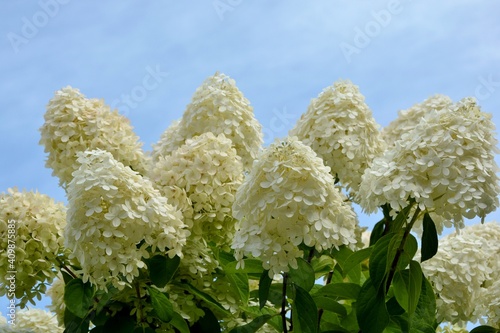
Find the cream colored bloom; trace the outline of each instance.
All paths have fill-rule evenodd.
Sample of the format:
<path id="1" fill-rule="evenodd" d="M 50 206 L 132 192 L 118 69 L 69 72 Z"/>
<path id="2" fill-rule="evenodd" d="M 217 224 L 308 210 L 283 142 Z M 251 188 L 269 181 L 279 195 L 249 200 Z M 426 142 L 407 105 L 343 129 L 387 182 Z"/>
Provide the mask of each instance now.
<path id="1" fill-rule="evenodd" d="M 344 197 L 335 186 L 330 170 L 314 152 L 295 137 L 291 137 L 282 142 L 277 141 L 264 151 L 254 164 L 252 170 L 238 190 L 233 207 L 233 214 L 240 222 L 239 229 L 236 233 L 232 244 L 237 260 L 241 260 L 246 255 L 262 259 L 264 268 L 270 270 L 270 276 L 297 267 L 296 258 L 303 256 L 298 246 L 303 243 L 320 251 L 343 245 L 354 246 L 357 242 L 355 229 L 357 225 L 357 219 L 351 207 L 344 203 Z"/>
<path id="2" fill-rule="evenodd" d="M 312 100 L 307 110 L 290 132 L 290 136 L 296 136 L 305 144 L 311 147 L 324 161 L 331 169 L 332 174 L 347 188 L 355 192 L 358 190 L 364 170 L 371 165 L 373 158 L 382 153 L 385 148 L 385 144 L 379 132 L 379 126 L 373 118 L 371 111 L 364 101 L 364 97 L 359 91 L 358 87 L 347 81 L 339 81 L 323 90 L 318 97 Z"/>
<path id="3" fill-rule="evenodd" d="M 16 189 L 8 189 L 7 193 L 0 193 L 0 246 L 2 250 L 0 254 L 0 296 L 5 296 L 11 283 L 10 277 L 15 276 L 15 295 L 22 307 L 26 306 L 28 301 L 34 304 L 35 299 L 39 299 L 44 292 L 47 283 L 51 283 L 56 274 L 55 266 L 57 262 L 56 257 L 63 253 L 63 231 L 66 224 L 66 209 L 62 203 L 57 203 L 48 196 L 35 192 L 20 192 Z M 9 273 L 16 270 L 15 274 Z"/>
<path id="4" fill-rule="evenodd" d="M 163 194 L 168 198 L 179 196 L 184 197 L 180 192 L 185 191 L 189 204 L 181 204 L 179 208 L 187 213 L 184 217 L 192 232 L 191 238 L 198 238 L 202 237 L 220 246 L 229 245 L 235 230 L 235 222 L 231 210 L 236 191 L 243 181 L 243 167 L 240 158 L 232 146 L 232 142 L 222 134 L 216 136 L 210 132 L 186 140 L 185 144 L 171 154 L 159 160 L 151 170 L 150 177 Z M 171 202 L 178 202 L 178 199 L 173 198 Z"/>
<path id="5" fill-rule="evenodd" d="M 467 227 L 458 234 L 456 233 L 444 237 L 440 240 L 437 254 L 432 258 L 422 263 L 423 272 L 432 284 L 437 297 L 438 321 L 443 320 L 452 323 L 462 324 L 468 321 L 475 322 L 486 316 L 489 322 L 497 326 L 500 322 L 500 314 L 496 305 L 500 304 L 500 294 L 498 282 L 500 278 L 500 224 L 491 221 L 491 223 L 479 224 Z"/>
<path id="6" fill-rule="evenodd" d="M 109 282 L 121 289 L 139 275 L 139 269 L 145 266 L 143 259 L 149 256 L 147 248 L 152 245 L 152 251 L 165 251 L 171 257 L 177 255 L 182 257 L 182 248 L 189 233 L 185 228 L 180 212 L 170 205 L 153 186 L 150 181 L 114 159 L 111 153 L 101 150 L 85 151 L 78 154 L 79 169 L 73 173 L 74 179 L 68 184 L 68 223 L 65 233 L 65 245 L 72 250 L 72 254 L 81 264 L 84 282 L 88 280 L 103 290 Z"/>
<path id="7" fill-rule="evenodd" d="M 51 303 L 48 307 L 51 312 L 56 314 L 57 320 L 60 326 L 64 326 L 64 314 L 66 307 L 64 302 L 64 298 L 65 284 L 61 274 L 53 281 L 53 282 L 49 289 L 47 290 L 46 295 L 51 298 Z"/>
<path id="8" fill-rule="evenodd" d="M 248 101 L 236 86 L 234 80 L 223 74 L 217 73 L 204 81 L 202 85 L 196 90 L 179 123 L 168 128 L 158 143 L 153 148 L 153 157 L 160 156 L 166 156 L 184 144 L 186 140 L 210 131 L 216 135 L 223 134 L 232 141 L 235 148 L 243 163 L 245 169 L 249 168 L 260 150 L 263 140 L 262 127 L 254 116 L 253 109 Z"/>
<path id="9" fill-rule="evenodd" d="M 449 325 L 438 326 L 437 330 L 436 328 L 436 333 L 468 333 L 469 331 L 464 327 L 460 325 L 451 325 L 447 324 Z"/>
<path id="10" fill-rule="evenodd" d="M 56 92 L 54 97 L 49 103 L 44 117 L 46 121 L 40 129 L 41 133 L 40 143 L 45 147 L 45 152 L 49 154 L 45 165 L 53 170 L 53 174 L 59 178 L 60 185 L 64 187 L 71 181 L 73 172 L 78 169 L 79 165 L 76 160 L 77 153 L 87 150 L 100 149 L 109 151 L 117 160 L 139 172 L 144 173 L 146 166 L 146 161 L 139 142 L 127 118 L 119 114 L 116 110 L 112 111 L 102 100 L 87 98 L 77 90 L 69 86 Z"/>
<path id="11" fill-rule="evenodd" d="M 382 136 L 389 146 L 394 145 L 396 141 L 402 138 L 403 134 L 410 132 L 429 111 L 438 110 L 451 107 L 453 104 L 452 100 L 447 96 L 439 94 L 432 96 L 420 103 L 414 105 L 408 109 L 399 111 L 397 119 L 393 121 L 387 126 L 382 129 Z"/>
<path id="12" fill-rule="evenodd" d="M 474 99 L 466 98 L 452 107 L 429 111 L 412 130 L 404 134 L 383 156 L 375 158 L 371 167 L 365 171 L 359 195 L 361 206 L 368 212 L 376 211 L 382 204 L 389 203 L 394 211 L 399 211 L 408 204 L 408 198 L 414 198 L 421 208 L 440 216 L 443 223 L 452 224 L 458 227 L 463 226 L 463 218 L 484 217 L 499 206 L 498 197 L 500 190 L 497 173 L 499 169 L 494 159 L 497 141 L 494 135 L 494 125 L 489 114 L 481 112 Z"/>
<path id="13" fill-rule="evenodd" d="M 0 323 L 0 332 L 3 333 L 61 333 L 65 330 L 58 325 L 55 315 L 49 312 L 39 309 L 26 309 L 24 310 L 17 311 L 15 319 L 15 326 Z"/>

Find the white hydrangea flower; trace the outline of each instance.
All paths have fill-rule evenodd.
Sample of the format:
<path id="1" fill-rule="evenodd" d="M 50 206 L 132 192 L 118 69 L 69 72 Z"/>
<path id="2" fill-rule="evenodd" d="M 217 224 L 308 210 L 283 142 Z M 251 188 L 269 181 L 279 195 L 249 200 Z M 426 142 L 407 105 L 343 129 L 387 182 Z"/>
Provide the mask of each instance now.
<path id="1" fill-rule="evenodd" d="M 16 271 L 15 277 L 18 282 L 15 289 L 15 296 L 18 300 L 21 307 L 25 307 L 28 301 L 35 304 L 35 299 L 40 300 L 46 288 L 46 284 L 51 283 L 56 274 L 57 256 L 64 253 L 63 242 L 63 235 L 66 222 L 66 209 L 62 203 L 57 203 L 49 196 L 35 192 L 19 192 L 16 188 L 11 188 L 5 193 L 0 193 L 0 246 L 2 250 L 0 254 L 0 296 L 5 296 L 11 283 L 9 279 L 14 275 L 8 271 Z"/>
<path id="2" fill-rule="evenodd" d="M 172 122 L 170 126 L 161 134 L 159 141 L 155 144 L 153 144 L 151 155 L 151 161 L 150 161 L 152 165 L 156 164 L 160 158 L 167 156 L 172 152 L 178 148 L 179 143 L 186 141 L 181 135 L 179 128 L 180 120 L 175 120 L 177 121 Z"/>
<path id="3" fill-rule="evenodd" d="M 484 316 L 488 316 L 488 321 L 496 325 L 500 324 L 499 310 L 491 305 L 500 303 L 500 293 L 497 282 L 500 278 L 500 224 L 493 222 L 491 223 L 479 224 L 464 228 L 459 234 L 455 233 L 444 237 L 440 240 L 437 254 L 432 258 L 422 263 L 423 272 L 432 284 L 437 297 L 437 320 L 461 324 L 469 321 L 476 322 Z"/>
<path id="4" fill-rule="evenodd" d="M 222 134 L 215 136 L 211 131 L 187 140 L 185 144 L 168 156 L 160 158 L 150 172 L 150 178 L 165 196 L 173 203 L 180 205 L 178 208 L 185 212 L 184 218 L 192 233 L 191 238 L 198 239 L 203 237 L 207 241 L 211 241 L 220 246 L 225 246 L 229 244 L 235 231 L 235 220 L 232 216 L 232 206 L 236 191 L 243 181 L 243 167 L 240 158 L 232 146 L 232 142 Z M 186 195 L 184 199 L 183 190 Z"/>
<path id="5" fill-rule="evenodd" d="M 64 313 L 66 308 L 64 300 L 65 283 L 61 274 L 60 273 L 56 279 L 53 282 L 49 289 L 47 290 L 46 295 L 51 298 L 51 304 L 47 306 L 51 312 L 55 313 L 58 322 L 60 326 L 64 326 Z"/>
<path id="6" fill-rule="evenodd" d="M 304 255 L 298 246 L 303 243 L 320 251 L 343 245 L 353 246 L 357 243 L 356 234 L 357 219 L 351 207 L 343 202 L 345 198 L 334 185 L 334 180 L 329 169 L 312 149 L 302 143 L 294 136 L 282 142 L 277 141 L 270 145 L 255 162 L 251 171 L 236 193 L 236 199 L 233 206 L 233 214 L 240 222 L 239 229 L 236 233 L 232 246 L 237 260 L 241 260 L 245 255 L 262 258 L 264 268 L 269 270 L 270 277 L 298 266 L 295 259 Z"/>
<path id="7" fill-rule="evenodd" d="M 77 153 L 85 150 L 102 149 L 111 152 L 115 159 L 139 172 L 144 173 L 146 168 L 146 161 L 138 138 L 134 133 L 128 119 L 106 105 L 103 100 L 93 99 L 88 99 L 76 89 L 68 86 L 56 92 L 54 97 L 49 103 L 44 117 L 46 121 L 40 129 L 41 135 L 40 144 L 45 147 L 45 152 L 49 154 L 45 165 L 53 170 L 53 175 L 58 177 L 61 186 L 65 188 L 72 178 L 72 173 L 80 167 L 76 160 Z"/>
<path id="8" fill-rule="evenodd" d="M 408 205 L 408 198 L 414 198 L 420 208 L 441 217 L 441 220 L 459 227 L 463 224 L 463 216 L 470 219 L 478 216 L 483 218 L 499 206 L 498 195 L 500 191 L 497 173 L 499 169 L 493 156 L 498 152 L 491 114 L 483 113 L 473 98 L 465 98 L 452 107 L 429 111 L 411 131 L 407 132 L 382 156 L 375 158 L 371 167 L 365 171 L 358 197 L 365 211 L 374 212 L 382 205 L 388 203 L 394 211 L 399 211 Z"/>
<path id="9" fill-rule="evenodd" d="M 354 192 L 358 190 L 364 170 L 369 167 L 374 157 L 382 153 L 386 146 L 379 131 L 379 126 L 375 121 L 369 108 L 364 101 L 364 97 L 357 86 L 347 81 L 339 81 L 323 90 L 318 97 L 312 100 L 306 112 L 301 117 L 294 128 L 290 132 L 290 136 L 296 136 L 304 143 L 312 148 L 331 170 L 332 174 L 347 188 Z"/>
<path id="10" fill-rule="evenodd" d="M 17 311 L 15 321 L 15 326 L 11 326 L 0 322 L 0 333 L 61 333 L 65 330 L 59 326 L 55 317 L 52 313 L 39 309 L 27 309 L 23 310 Z"/>
<path id="11" fill-rule="evenodd" d="M 85 151 L 78 154 L 79 169 L 73 173 L 74 179 L 68 184 L 68 223 L 65 232 L 65 245 L 72 250 L 72 254 L 81 264 L 84 281 L 89 281 L 104 290 L 109 282 L 121 289 L 139 275 L 139 269 L 145 266 L 143 258 L 149 258 L 148 247 L 152 245 L 152 250 L 165 251 L 171 257 L 177 255 L 182 257 L 182 248 L 189 233 L 182 221 L 182 215 L 155 189 L 150 181 L 114 159 L 111 153 L 101 150 Z"/>
<path id="12" fill-rule="evenodd" d="M 397 119 L 393 121 L 387 126 L 382 129 L 382 136 L 389 146 L 392 146 L 398 140 L 402 138 L 403 134 L 411 131 L 427 113 L 433 110 L 439 110 L 451 107 L 453 103 L 450 97 L 440 94 L 432 96 L 420 103 L 414 105 L 408 109 L 399 111 Z"/>
<path id="13" fill-rule="evenodd" d="M 153 148 L 152 156 L 167 156 L 185 143 L 186 140 L 210 131 L 216 135 L 223 134 L 232 141 L 235 148 L 242 161 L 245 169 L 250 168 L 260 149 L 263 141 L 262 127 L 255 117 L 250 103 L 236 86 L 235 81 L 222 73 L 217 73 L 204 81 L 202 85 L 196 90 L 179 123 L 168 128 L 158 143 Z"/>

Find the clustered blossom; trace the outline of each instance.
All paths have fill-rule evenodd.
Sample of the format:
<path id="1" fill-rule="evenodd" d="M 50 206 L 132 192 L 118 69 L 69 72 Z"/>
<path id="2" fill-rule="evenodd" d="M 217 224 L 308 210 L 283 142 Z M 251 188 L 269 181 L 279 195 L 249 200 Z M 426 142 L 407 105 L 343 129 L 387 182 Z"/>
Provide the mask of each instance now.
<path id="1" fill-rule="evenodd" d="M 375 121 L 369 108 L 364 101 L 364 97 L 359 91 L 358 87 L 347 81 L 339 81 L 323 90 L 318 97 L 312 100 L 306 112 L 301 117 L 294 128 L 290 131 L 290 135 L 295 136 L 305 144 L 311 147 L 331 170 L 332 174 L 347 188 L 355 192 L 358 190 L 364 170 L 369 167 L 374 157 L 382 153 L 385 148 L 385 144 L 379 131 L 379 126 Z"/>
<path id="2" fill-rule="evenodd" d="M 48 307 L 50 311 L 56 314 L 57 322 L 58 320 L 59 325 L 64 326 L 64 313 L 66 308 L 64 300 L 65 283 L 60 273 L 59 275 L 53 282 L 49 289 L 47 290 L 46 295 L 51 298 L 51 303 Z"/>
<path id="3" fill-rule="evenodd" d="M 442 326 L 438 326 L 436 330 L 436 333 L 469 333 L 469 332 L 466 328 L 461 326 L 462 325 L 444 325 Z"/>
<path id="4" fill-rule="evenodd" d="M 185 228 L 181 213 L 169 204 L 153 186 L 150 181 L 114 159 L 111 153 L 101 150 L 78 153 L 79 169 L 73 173 L 74 179 L 68 184 L 68 223 L 65 233 L 65 245 L 72 250 L 72 255 L 81 264 L 84 281 L 89 281 L 104 290 L 109 282 L 121 289 L 139 275 L 139 269 L 146 266 L 143 259 L 149 256 L 147 248 L 152 246 L 152 250 L 165 251 L 170 257 L 182 255 L 182 248 L 189 233 Z"/>
<path id="5" fill-rule="evenodd" d="M 16 312 L 15 323 L 15 327 L 1 322 L 4 321 L 0 319 L 0 332 L 5 333 L 61 333 L 65 330 L 59 326 L 55 317 L 52 313 L 39 309 L 25 309 Z"/>
<path id="6" fill-rule="evenodd" d="M 289 267 L 297 268 L 296 258 L 304 255 L 298 247 L 302 242 L 307 246 L 314 247 L 319 251 L 343 245 L 352 246 L 357 243 L 355 232 L 357 220 L 351 206 L 344 203 L 344 197 L 335 186 L 330 170 L 314 152 L 295 137 L 291 137 L 282 142 L 277 141 L 264 151 L 254 164 L 252 170 L 238 190 L 233 207 L 233 215 L 241 222 L 234 238 L 232 246 L 237 260 L 241 260 L 246 255 L 261 258 L 265 269 L 269 269 L 270 276 L 288 271 Z"/>
<path id="7" fill-rule="evenodd" d="M 167 198 L 174 197 L 171 202 L 177 202 L 176 198 L 184 190 L 190 205 L 182 205 L 178 208 L 187 212 L 185 222 L 190 228 L 193 237 L 212 241 L 219 246 L 228 245 L 235 230 L 235 223 L 231 209 L 236 191 L 243 181 L 243 167 L 240 158 L 232 146 L 232 142 L 221 133 L 217 136 L 209 132 L 187 140 L 185 144 L 168 156 L 159 159 L 150 172 L 150 178 Z"/>
<path id="8" fill-rule="evenodd" d="M 10 288 L 11 282 L 8 278 L 13 277 L 12 271 L 16 271 L 15 296 L 19 301 L 20 307 L 25 307 L 28 301 L 34 304 L 35 298 L 40 299 L 46 288 L 46 284 L 50 284 L 56 275 L 54 267 L 57 263 L 57 257 L 63 253 L 63 234 L 66 223 L 66 209 L 62 203 L 57 203 L 48 196 L 35 192 L 20 192 L 16 189 L 10 188 L 8 192 L 0 194 L 0 246 L 2 250 L 0 254 L 0 296 L 4 296 Z"/>
<path id="9" fill-rule="evenodd" d="M 375 158 L 371 167 L 365 171 L 359 193 L 360 204 L 368 212 L 376 211 L 380 205 L 388 203 L 394 211 L 399 211 L 408 205 L 408 198 L 414 198 L 420 208 L 441 217 L 441 221 L 448 227 L 453 223 L 459 228 L 463 223 L 463 218 L 483 217 L 498 207 L 498 194 L 500 190 L 497 173 L 499 169 L 494 159 L 497 141 L 494 136 L 494 125 L 489 114 L 482 112 L 473 98 L 465 98 L 452 107 L 429 111 L 412 130 L 407 132 L 382 156 Z"/>
<path id="10" fill-rule="evenodd" d="M 408 109 L 399 111 L 398 113 L 398 117 L 387 126 L 382 129 L 382 136 L 389 146 L 394 145 L 396 141 L 402 138 L 403 134 L 411 131 L 427 113 L 433 110 L 438 111 L 442 109 L 451 107 L 453 104 L 452 100 L 447 96 L 439 94 L 432 96 L 420 103 L 414 105 Z"/>
<path id="11" fill-rule="evenodd" d="M 262 127 L 255 117 L 250 103 L 236 86 L 234 80 L 223 74 L 216 73 L 215 75 L 206 79 L 200 87 L 196 90 L 179 123 L 171 126 L 154 147 L 152 155 L 156 158 L 156 156 L 166 156 L 184 144 L 187 139 L 200 135 L 207 132 L 211 132 L 216 135 L 223 134 L 231 140 L 238 154 L 241 158 L 245 169 L 250 168 L 260 149 L 263 141 Z"/>
<path id="12" fill-rule="evenodd" d="M 53 170 L 53 175 L 58 176 L 61 187 L 66 187 L 72 178 L 72 174 L 79 166 L 76 160 L 76 153 L 87 150 L 100 149 L 109 151 L 117 160 L 139 172 L 144 173 L 146 166 L 146 161 L 139 140 L 127 118 L 119 114 L 116 110 L 112 111 L 101 99 L 88 99 L 76 89 L 68 86 L 56 92 L 54 97 L 49 103 L 44 117 L 45 121 L 40 129 L 41 133 L 40 144 L 44 145 L 45 152 L 49 154 L 45 165 Z"/>
<path id="13" fill-rule="evenodd" d="M 500 302 L 500 292 L 499 288 L 500 272 L 500 224 L 491 221 L 491 223 L 479 224 L 467 227 L 459 233 L 455 233 L 444 237 L 440 240 L 437 254 L 432 258 L 422 263 L 423 272 L 432 284 L 437 297 L 438 321 L 443 320 L 454 324 L 456 323 L 475 322 L 486 316 L 488 322 L 497 327 L 500 323 L 500 312 L 498 306 Z"/>

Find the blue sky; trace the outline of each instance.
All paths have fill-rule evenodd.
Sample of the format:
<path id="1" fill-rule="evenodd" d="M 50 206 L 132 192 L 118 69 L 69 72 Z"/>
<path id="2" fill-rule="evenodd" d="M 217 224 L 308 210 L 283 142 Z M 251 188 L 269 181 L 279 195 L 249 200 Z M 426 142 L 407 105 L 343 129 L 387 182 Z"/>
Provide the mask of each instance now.
<path id="1" fill-rule="evenodd" d="M 146 150 L 150 149 L 170 123 L 181 116 L 195 89 L 209 76 L 219 71 L 231 76 L 252 104 L 257 118 L 264 125 L 266 143 L 286 135 L 314 97 L 339 78 L 348 79 L 359 86 L 378 123 L 385 126 L 397 116 L 397 112 L 438 93 L 449 95 L 455 101 L 467 96 L 476 96 L 483 110 L 492 113 L 497 127 L 500 123 L 500 33 L 500 2 L 483 0 L 411 1 L 407 0 L 311 1 L 284 0 L 278 1 L 238 0 L 190 1 L 106 1 L 43 0 L 39 1 L 0 1 L 0 148 L 1 162 L 0 193 L 14 186 L 24 189 L 34 189 L 65 202 L 64 192 L 44 164 L 45 155 L 38 141 L 46 105 L 56 90 L 69 85 L 78 88 L 88 97 L 103 99 L 129 117 Z M 375 217 L 360 216 L 361 225 L 371 225 Z M 494 212 L 486 220 L 500 220 L 500 212 Z M 4 299 L 0 299 L 0 312 L 5 313 Z"/>

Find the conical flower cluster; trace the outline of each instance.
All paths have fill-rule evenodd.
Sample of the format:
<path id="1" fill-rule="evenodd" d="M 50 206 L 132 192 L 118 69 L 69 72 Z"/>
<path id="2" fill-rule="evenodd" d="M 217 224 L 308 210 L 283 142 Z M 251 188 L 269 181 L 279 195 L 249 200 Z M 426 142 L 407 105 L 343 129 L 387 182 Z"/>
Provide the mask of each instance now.
<path id="1" fill-rule="evenodd" d="M 49 154 L 45 165 L 53 170 L 53 174 L 59 178 L 60 184 L 64 189 L 72 179 L 72 173 L 80 167 L 76 161 L 77 153 L 87 150 L 100 149 L 109 151 L 115 159 L 141 173 L 145 173 L 146 163 L 139 139 L 135 134 L 127 118 L 110 109 L 102 100 L 87 98 L 76 89 L 67 87 L 56 92 L 54 97 L 49 103 L 44 117 L 46 121 L 40 129 L 41 133 L 40 143 L 45 147 L 45 152 Z"/>
<path id="2" fill-rule="evenodd" d="M 56 258 L 63 253 L 63 235 L 66 222 L 66 209 L 62 203 L 57 203 L 48 196 L 33 192 L 20 192 L 16 189 L 9 189 L 7 193 L 0 194 L 0 246 L 2 250 L 0 254 L 0 297 L 13 292 L 19 301 L 21 307 L 25 307 L 28 301 L 34 303 L 35 299 L 39 299 L 45 291 L 46 285 L 51 283 L 56 274 L 54 267 L 58 264 Z"/>
<path id="3" fill-rule="evenodd" d="M 185 223 L 189 226 L 191 234 L 183 251 L 185 255 L 179 268 L 180 274 L 187 274 L 197 281 L 210 278 L 210 274 L 214 272 L 218 264 L 207 244 L 211 242 L 220 248 L 228 249 L 236 229 L 235 225 L 236 221 L 232 215 L 232 207 L 237 189 L 243 181 L 243 167 L 240 159 L 232 145 L 232 141 L 226 138 L 223 134 L 215 135 L 209 132 L 186 140 L 185 144 L 166 157 L 160 157 L 150 172 L 150 177 L 162 194 L 183 213 Z"/>
<path id="4" fill-rule="evenodd" d="M 432 284 L 437 297 L 438 321 L 443 320 L 452 323 L 458 323 L 475 322 L 486 316 L 490 324 L 497 327 L 500 323 L 500 312 L 498 308 L 500 301 L 500 291 L 498 282 L 500 278 L 500 224 L 491 221 L 491 223 L 479 224 L 467 227 L 458 234 L 455 233 L 444 237 L 440 240 L 437 254 L 432 258 L 422 263 L 423 272 Z"/>
<path id="5" fill-rule="evenodd" d="M 394 211 L 399 211 L 408 205 L 408 198 L 413 198 L 422 209 L 440 216 L 442 221 L 452 222 L 457 226 L 463 225 L 463 218 L 483 217 L 498 207 L 498 195 L 500 191 L 497 173 L 499 169 L 494 159 L 497 141 L 494 136 L 494 125 L 489 114 L 482 112 L 474 100 L 467 97 L 452 107 L 436 110 L 432 110 L 424 116 L 414 129 L 408 132 L 380 157 L 374 159 L 372 167 L 364 173 L 359 196 L 360 204 L 367 211 L 372 212 L 388 202 Z"/>
<path id="6" fill-rule="evenodd" d="M 109 282 L 122 289 L 127 283 L 131 283 L 135 277 L 139 275 L 139 269 L 145 266 L 143 259 L 150 257 L 147 248 L 151 246 L 152 250 L 165 251 L 171 257 L 177 255 L 182 257 L 182 248 L 189 233 L 185 228 L 181 213 L 169 204 L 153 186 L 150 181 L 114 159 L 111 153 L 101 150 L 78 153 L 78 161 L 80 165 L 68 187 L 68 223 L 65 232 L 65 244 L 72 252 L 72 256 L 76 258 L 81 265 L 84 281 L 89 281 L 104 290 Z"/>
<path id="7" fill-rule="evenodd" d="M 351 207 L 344 203 L 344 197 L 335 186 L 330 170 L 310 147 L 305 145 L 293 137 L 282 142 L 276 141 L 265 150 L 254 164 L 252 170 L 238 190 L 233 207 L 233 214 L 240 222 L 239 229 L 236 233 L 232 246 L 235 250 L 235 259 L 240 260 L 245 256 L 252 256 L 262 259 L 265 269 L 270 269 L 270 276 L 297 267 L 296 259 L 304 254 L 298 247 L 302 242 L 307 246 L 314 247 L 319 251 L 343 245 L 351 246 L 357 243 L 355 230 L 357 225 L 357 219 Z"/>
<path id="8" fill-rule="evenodd" d="M 359 91 L 358 87 L 347 81 L 339 81 L 323 90 L 318 97 L 312 100 L 307 110 L 290 132 L 290 136 L 296 136 L 305 144 L 311 147 L 324 161 L 326 165 L 330 167 L 332 174 L 347 188 L 357 192 L 364 170 L 369 167 L 373 158 L 383 152 L 385 145 L 379 131 L 379 126 L 375 121 L 369 108 L 364 101 L 364 97 Z"/>
<path id="9" fill-rule="evenodd" d="M 52 313 L 39 309 L 24 309 L 26 310 L 17 311 L 15 319 L 15 326 L 4 324 L 0 315 L 0 333 L 6 333 L 61 333 L 65 330 L 59 326 L 55 317 Z"/>
<path id="10" fill-rule="evenodd" d="M 403 134 L 410 132 L 420 121 L 426 114 L 434 110 L 438 111 L 452 106 L 453 104 L 452 100 L 447 96 L 439 94 L 432 96 L 420 103 L 414 105 L 408 109 L 399 111 L 398 113 L 398 117 L 387 126 L 382 129 L 382 136 L 389 146 L 394 145 L 396 141 L 402 138 Z"/>
<path id="11" fill-rule="evenodd" d="M 153 156 L 166 156 L 184 144 L 186 140 L 210 131 L 215 135 L 223 134 L 232 141 L 235 148 L 242 161 L 245 169 L 249 168 L 260 150 L 263 140 L 262 127 L 255 117 L 250 103 L 236 86 L 234 80 L 223 74 L 216 73 L 215 75 L 206 79 L 200 87 L 196 90 L 179 123 L 169 128 L 158 143 L 154 145 Z"/>

